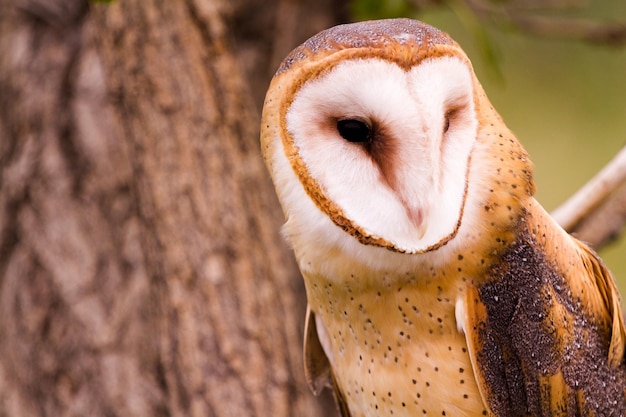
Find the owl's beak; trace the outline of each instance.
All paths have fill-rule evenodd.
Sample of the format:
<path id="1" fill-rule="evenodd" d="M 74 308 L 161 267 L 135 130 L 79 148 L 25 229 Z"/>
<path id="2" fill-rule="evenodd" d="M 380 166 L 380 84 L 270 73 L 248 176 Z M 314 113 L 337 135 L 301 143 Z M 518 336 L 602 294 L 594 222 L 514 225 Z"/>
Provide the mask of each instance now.
<path id="1" fill-rule="evenodd" d="M 417 232 L 417 237 L 421 240 L 424 236 L 426 232 L 427 228 L 426 224 L 424 221 L 424 217 L 423 208 L 419 207 L 406 207 L 408 216 L 411 221 L 415 227 L 415 229 Z"/>

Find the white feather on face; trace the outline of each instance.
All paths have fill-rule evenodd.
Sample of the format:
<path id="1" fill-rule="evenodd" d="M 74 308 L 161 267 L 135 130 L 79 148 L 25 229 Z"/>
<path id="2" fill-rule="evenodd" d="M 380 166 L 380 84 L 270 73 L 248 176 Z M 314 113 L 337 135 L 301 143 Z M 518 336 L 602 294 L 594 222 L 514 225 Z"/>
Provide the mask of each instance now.
<path id="1" fill-rule="evenodd" d="M 286 115 L 287 129 L 310 175 L 333 202 L 342 209 L 346 217 L 370 234 L 384 239 L 400 250 L 415 253 L 437 243 L 455 231 L 461 216 L 465 199 L 468 165 L 478 125 L 475 113 L 471 70 L 465 62 L 455 57 L 444 56 L 425 60 L 407 72 L 395 64 L 381 59 L 361 59 L 342 62 L 321 77 L 306 82 L 297 93 Z M 327 222 L 316 221 L 309 205 L 299 202 L 293 198 L 281 198 L 288 220 L 286 230 L 287 236 L 306 228 L 308 239 L 317 234 L 330 245 Z M 344 120 L 358 120 L 370 128 L 371 143 L 353 143 L 343 138 L 338 129 L 338 122 Z"/>

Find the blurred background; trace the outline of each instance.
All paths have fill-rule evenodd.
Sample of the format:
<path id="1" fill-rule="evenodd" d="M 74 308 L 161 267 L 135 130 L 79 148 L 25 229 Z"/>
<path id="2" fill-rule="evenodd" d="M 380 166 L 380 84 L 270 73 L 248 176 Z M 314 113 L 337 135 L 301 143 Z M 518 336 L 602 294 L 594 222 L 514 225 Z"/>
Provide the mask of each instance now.
<path id="1" fill-rule="evenodd" d="M 505 18 L 496 18 L 487 25 L 466 5 L 477 2 L 449 2 L 445 5 L 424 7 L 418 11 L 408 1 L 396 0 L 375 1 L 367 0 L 354 0 L 352 8 L 356 20 L 404 15 L 422 20 L 447 32 L 461 45 L 472 61 L 474 68 L 490 99 L 509 127 L 528 150 L 535 167 L 538 200 L 550 212 L 561 204 L 602 168 L 626 143 L 626 51 L 622 46 L 571 39 L 548 33 L 544 35 L 533 34 L 508 23 Z M 547 17 L 597 19 L 608 21 L 626 17 L 626 1 L 556 2 L 519 2 L 518 10 L 532 13 L 534 7 L 554 4 L 554 12 Z M 626 294 L 626 238 L 622 237 L 602 248 L 600 254 L 616 276 L 622 294 Z M 495 5 L 515 2 L 490 2 Z"/>
<path id="2" fill-rule="evenodd" d="M 259 122 L 264 94 L 275 70 L 289 51 L 322 29 L 349 21 L 404 16 L 420 19 L 450 33 L 470 57 L 490 99 L 534 160 L 539 201 L 550 211 L 566 200 L 610 160 L 626 140 L 626 0 L 223 0 L 0 0 L 0 416 L 217 416 L 327 417 L 336 412 L 330 393 L 316 399 L 307 386 L 303 370 L 302 341 L 306 297 L 292 253 L 278 232 L 284 219 L 259 151 Z M 626 295 L 626 240 L 623 236 L 600 251 Z M 626 186 L 617 193 L 626 197 Z"/>

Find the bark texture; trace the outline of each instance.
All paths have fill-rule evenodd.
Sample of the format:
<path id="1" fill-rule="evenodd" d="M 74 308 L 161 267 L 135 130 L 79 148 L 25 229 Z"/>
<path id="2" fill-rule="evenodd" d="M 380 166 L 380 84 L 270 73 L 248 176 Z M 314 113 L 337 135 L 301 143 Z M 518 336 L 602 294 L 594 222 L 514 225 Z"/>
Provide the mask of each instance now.
<path id="1" fill-rule="evenodd" d="M 255 1 L 193 0 L 170 2 L 132 0 L 93 5 L 79 0 L 0 0 L 0 305 L 0 416 L 318 416 L 331 414 L 332 403 L 314 399 L 304 384 L 301 355 L 304 297 L 300 276 L 278 232 L 283 220 L 257 146 L 260 99 L 278 58 L 260 58 L 263 40 L 276 37 L 287 7 L 303 11 L 314 2 L 274 1 L 256 28 L 240 29 Z M 319 25 L 333 25 L 335 12 L 319 12 Z M 285 30 L 299 41 L 311 35 L 293 27 Z M 333 7 L 330 1 L 315 4 Z"/>

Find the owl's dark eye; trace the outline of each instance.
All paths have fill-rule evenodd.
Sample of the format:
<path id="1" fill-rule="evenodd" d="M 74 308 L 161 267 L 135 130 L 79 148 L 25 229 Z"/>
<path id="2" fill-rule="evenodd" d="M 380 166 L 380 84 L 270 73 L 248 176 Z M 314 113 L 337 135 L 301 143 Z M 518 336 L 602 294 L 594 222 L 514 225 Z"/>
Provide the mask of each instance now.
<path id="1" fill-rule="evenodd" d="M 364 122 L 360 120 L 352 119 L 346 119 L 344 120 L 339 120 L 337 123 L 337 129 L 340 135 L 345 139 L 350 142 L 357 143 L 369 143 L 372 139 L 372 132 L 370 127 Z"/>
<path id="2" fill-rule="evenodd" d="M 445 117 L 443 125 L 443 134 L 447 133 L 451 126 L 459 116 L 461 114 L 464 105 L 459 105 L 451 108 L 447 110 L 444 117 Z"/>

